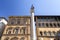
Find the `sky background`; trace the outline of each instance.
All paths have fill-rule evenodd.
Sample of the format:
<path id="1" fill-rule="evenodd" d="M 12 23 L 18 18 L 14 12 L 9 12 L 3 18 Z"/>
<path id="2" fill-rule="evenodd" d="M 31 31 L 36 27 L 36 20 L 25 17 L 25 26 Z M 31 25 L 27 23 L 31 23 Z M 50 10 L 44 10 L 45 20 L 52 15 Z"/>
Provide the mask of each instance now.
<path id="1" fill-rule="evenodd" d="M 60 0 L 0 0 L 0 16 L 3 17 L 1 16 L 8 18 L 10 16 L 23 16 L 28 15 L 26 16 L 30 15 L 30 10 L 32 3 L 34 5 L 35 9 L 35 15 L 60 15 Z"/>

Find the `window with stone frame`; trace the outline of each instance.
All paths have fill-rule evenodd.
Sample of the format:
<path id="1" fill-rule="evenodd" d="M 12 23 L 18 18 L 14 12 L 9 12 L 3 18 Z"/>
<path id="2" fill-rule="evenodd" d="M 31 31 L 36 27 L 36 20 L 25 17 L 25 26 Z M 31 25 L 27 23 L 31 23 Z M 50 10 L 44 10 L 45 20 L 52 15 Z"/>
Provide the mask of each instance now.
<path id="1" fill-rule="evenodd" d="M 43 28 L 45 25 L 45 23 L 41 23 L 42 25 Z"/>
<path id="2" fill-rule="evenodd" d="M 49 36 L 51 36 L 51 31 L 48 31 Z"/>
<path id="3" fill-rule="evenodd" d="M 43 34 L 41 30 L 40 32 L 40 36 L 44 35 Z"/>
<path id="4" fill-rule="evenodd" d="M 16 24 L 16 19 L 12 18 L 10 21 L 11 26 L 12 25 Z"/>
<path id="5" fill-rule="evenodd" d="M 41 23 L 38 23 L 38 26 L 41 27 Z"/>
<path id="6" fill-rule="evenodd" d="M 22 31 L 24 35 L 26 31 L 26 27 L 22 27 Z"/>
<path id="7" fill-rule="evenodd" d="M 15 27 L 13 31 L 13 33 L 18 34 L 20 28 L 19 27 Z"/>
<path id="8" fill-rule="evenodd" d="M 56 32 L 54 30 L 53 33 L 54 37 L 56 34 Z"/>
<path id="9" fill-rule="evenodd" d="M 46 27 L 49 27 L 49 25 L 50 24 L 46 23 Z"/>
<path id="10" fill-rule="evenodd" d="M 44 30 L 44 35 L 47 36 L 47 32 L 45 31 Z"/>
<path id="11" fill-rule="evenodd" d="M 13 28 L 14 27 L 9 27 L 8 29 L 7 27 L 6 34 L 11 34 L 11 32 Z"/>
<path id="12" fill-rule="evenodd" d="M 51 23 L 49 23 L 51 28 L 52 26 L 53 28 L 53 24 Z"/>
<path id="13" fill-rule="evenodd" d="M 11 34 L 11 31 L 8 31 L 8 34 Z"/>
<path id="14" fill-rule="evenodd" d="M 57 27 L 56 23 L 53 23 L 54 27 Z"/>

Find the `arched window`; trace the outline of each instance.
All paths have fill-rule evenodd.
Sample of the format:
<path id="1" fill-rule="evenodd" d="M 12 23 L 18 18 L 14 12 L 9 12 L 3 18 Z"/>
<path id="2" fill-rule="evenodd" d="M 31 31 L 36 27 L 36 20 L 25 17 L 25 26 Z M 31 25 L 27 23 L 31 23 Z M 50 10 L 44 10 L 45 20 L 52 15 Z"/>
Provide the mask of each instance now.
<path id="1" fill-rule="evenodd" d="M 57 27 L 56 23 L 53 23 L 54 27 Z"/>
<path id="2" fill-rule="evenodd" d="M 48 33 L 51 37 L 51 31 L 48 31 Z"/>
<path id="3" fill-rule="evenodd" d="M 11 34 L 11 31 L 8 31 L 8 34 Z"/>
<path id="4" fill-rule="evenodd" d="M 44 30 L 44 35 L 47 36 L 47 32 L 45 31 Z"/>
<path id="5" fill-rule="evenodd" d="M 15 27 L 17 28 L 14 28 L 13 33 L 18 34 L 19 30 L 19 27 Z"/>
<path id="6" fill-rule="evenodd" d="M 23 37 L 21 38 L 19 39 L 21 40 L 25 40 L 25 38 Z"/>
<path id="7" fill-rule="evenodd" d="M 12 38 L 10 39 L 12 40 L 18 40 L 18 38 L 16 37 Z"/>
<path id="8" fill-rule="evenodd" d="M 9 37 L 7 37 L 3 40 L 9 40 Z"/>
<path id="9" fill-rule="evenodd" d="M 53 25 L 54 24 L 50 23 L 50 27 L 53 27 Z"/>
<path id="10" fill-rule="evenodd" d="M 41 37 L 43 35 L 41 30 L 40 33 Z"/>
<path id="11" fill-rule="evenodd" d="M 13 27 L 8 27 L 10 28 L 7 28 L 6 32 L 7 34 L 11 34 L 12 28 Z"/>
<path id="12" fill-rule="evenodd" d="M 53 31 L 53 35 L 56 35 L 56 33 L 57 32 Z"/>
<path id="13" fill-rule="evenodd" d="M 20 30 L 20 32 L 21 34 L 25 34 L 26 30 L 26 27 L 22 27 Z"/>

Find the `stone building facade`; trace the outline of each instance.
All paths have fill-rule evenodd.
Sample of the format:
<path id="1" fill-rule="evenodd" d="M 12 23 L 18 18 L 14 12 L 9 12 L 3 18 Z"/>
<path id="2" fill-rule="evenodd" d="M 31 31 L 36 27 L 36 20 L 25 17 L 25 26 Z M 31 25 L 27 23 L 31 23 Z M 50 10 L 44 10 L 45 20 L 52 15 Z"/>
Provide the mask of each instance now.
<path id="1" fill-rule="evenodd" d="M 36 30 L 37 40 L 60 40 L 60 16 L 35 16 L 36 25 L 35 23 L 36 27 Z"/>
<path id="2" fill-rule="evenodd" d="M 1 40 L 30 40 L 30 17 L 28 16 L 10 16 L 8 20 L 8 23 L 5 28 L 3 34 L 1 38 Z"/>
<path id="3" fill-rule="evenodd" d="M 5 28 L 3 34 L 1 38 L 1 40 L 31 40 L 31 30 L 32 32 L 31 27 L 31 17 L 29 16 L 10 16 L 8 20 L 8 23 Z M 35 23 L 36 31 L 36 35 L 37 39 L 35 40 L 60 40 L 60 16 L 34 16 Z"/>

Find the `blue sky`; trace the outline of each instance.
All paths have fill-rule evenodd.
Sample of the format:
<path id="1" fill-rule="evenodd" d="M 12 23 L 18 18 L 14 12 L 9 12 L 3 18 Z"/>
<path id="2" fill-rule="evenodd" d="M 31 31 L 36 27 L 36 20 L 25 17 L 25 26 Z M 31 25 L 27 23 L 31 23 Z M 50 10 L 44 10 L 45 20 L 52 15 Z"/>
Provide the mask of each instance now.
<path id="1" fill-rule="evenodd" d="M 32 3 L 34 5 L 35 9 L 35 15 L 60 15 L 60 0 L 0 0 L 0 16 L 6 17 L 13 16 L 20 16 L 24 15 L 22 16 L 26 15 L 30 15 L 30 10 Z"/>

